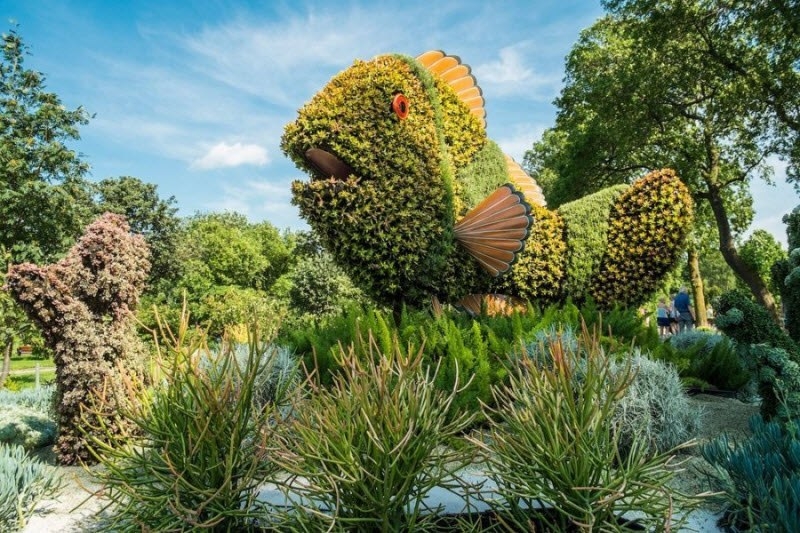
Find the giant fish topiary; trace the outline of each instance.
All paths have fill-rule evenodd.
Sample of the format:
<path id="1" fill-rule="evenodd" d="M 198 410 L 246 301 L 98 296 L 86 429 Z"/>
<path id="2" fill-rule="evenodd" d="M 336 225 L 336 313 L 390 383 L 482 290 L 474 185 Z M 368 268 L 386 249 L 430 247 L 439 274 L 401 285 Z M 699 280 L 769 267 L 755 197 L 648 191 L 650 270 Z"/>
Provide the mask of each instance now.
<path id="1" fill-rule="evenodd" d="M 433 297 L 450 302 L 466 301 L 465 296 L 497 293 L 543 302 L 597 295 L 605 305 L 620 301 L 633 304 L 652 291 L 677 260 L 690 225 L 691 200 L 683 183 L 669 170 L 657 171 L 636 182 L 571 203 L 563 213 L 547 209 L 539 186 L 486 135 L 483 95 L 468 66 L 438 50 L 417 56 L 381 55 L 370 61 L 358 61 L 335 77 L 301 109 L 296 120 L 286 126 L 280 147 L 310 177 L 310 181 L 292 183 L 293 200 L 325 246 L 355 282 L 380 303 L 392 306 L 423 304 Z M 629 259 L 633 268 L 631 276 L 625 273 Z M 575 216 L 583 210 L 593 216 Z M 627 247 L 626 231 L 633 237 Z"/>

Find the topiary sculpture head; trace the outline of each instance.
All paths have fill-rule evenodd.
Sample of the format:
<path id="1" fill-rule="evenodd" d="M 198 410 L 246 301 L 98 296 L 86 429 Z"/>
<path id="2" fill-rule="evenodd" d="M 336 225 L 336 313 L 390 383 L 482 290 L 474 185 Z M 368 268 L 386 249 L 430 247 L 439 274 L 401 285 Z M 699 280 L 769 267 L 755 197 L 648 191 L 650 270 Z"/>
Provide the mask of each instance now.
<path id="1" fill-rule="evenodd" d="M 381 303 L 399 308 L 401 304 L 419 305 L 434 296 L 453 303 L 467 295 L 495 291 L 550 302 L 571 294 L 570 266 L 588 244 L 577 239 L 573 247 L 568 240 L 581 221 L 565 225 L 560 215 L 547 210 L 540 189 L 533 179 L 486 137 L 482 94 L 470 69 L 455 57 L 434 50 L 415 58 L 399 55 L 381 55 L 370 61 L 358 61 L 337 75 L 300 110 L 297 119 L 286 126 L 280 147 L 311 180 L 292 183 L 293 201 L 337 262 L 365 292 Z M 616 203 L 617 193 L 603 196 L 608 200 L 598 213 L 605 224 L 600 241 L 624 239 L 615 224 L 641 224 L 648 221 L 641 211 L 667 205 L 672 216 L 665 230 L 651 233 L 649 239 L 635 237 L 633 246 L 613 250 L 604 246 L 591 252 L 598 256 L 589 269 L 576 273 L 583 293 L 593 278 L 609 283 L 608 303 L 642 298 L 666 272 L 664 265 L 676 259 L 689 226 L 691 202 L 674 173 L 662 171 L 640 183 Z M 638 249 L 644 245 L 656 251 L 652 268 L 640 283 L 631 283 L 617 271 L 626 267 L 628 257 L 638 262 L 647 255 Z M 677 229 L 671 222 L 679 216 L 684 217 Z M 643 231 L 648 228 L 628 227 L 627 231 Z"/>

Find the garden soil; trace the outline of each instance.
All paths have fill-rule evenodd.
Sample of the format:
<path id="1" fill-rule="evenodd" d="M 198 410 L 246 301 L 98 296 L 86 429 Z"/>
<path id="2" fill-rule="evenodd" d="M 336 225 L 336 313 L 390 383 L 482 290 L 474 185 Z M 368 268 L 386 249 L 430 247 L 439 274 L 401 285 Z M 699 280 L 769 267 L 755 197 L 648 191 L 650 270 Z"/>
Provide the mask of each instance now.
<path id="1" fill-rule="evenodd" d="M 64 479 L 64 486 L 57 498 L 40 503 L 35 513 L 26 526 L 23 533 L 82 533 L 92 530 L 92 516 L 103 508 L 103 500 L 92 494 L 101 488 L 93 482 L 91 472 L 81 467 L 59 467 Z M 753 415 L 758 414 L 758 406 L 733 399 L 704 394 L 691 396 L 690 401 L 702 407 L 704 414 L 699 439 L 704 441 L 725 432 L 738 438 L 746 437 L 749 433 L 748 422 Z M 687 461 L 685 470 L 675 478 L 676 487 L 687 493 L 697 493 L 709 490 L 710 486 L 706 477 L 698 473 L 697 468 L 701 468 L 704 463 L 696 454 L 684 456 Z M 718 510 L 712 507 L 697 514 L 689 525 L 693 531 L 712 533 L 722 532 L 715 524 Z M 55 466 L 54 457 L 50 449 L 39 453 L 41 460 Z"/>

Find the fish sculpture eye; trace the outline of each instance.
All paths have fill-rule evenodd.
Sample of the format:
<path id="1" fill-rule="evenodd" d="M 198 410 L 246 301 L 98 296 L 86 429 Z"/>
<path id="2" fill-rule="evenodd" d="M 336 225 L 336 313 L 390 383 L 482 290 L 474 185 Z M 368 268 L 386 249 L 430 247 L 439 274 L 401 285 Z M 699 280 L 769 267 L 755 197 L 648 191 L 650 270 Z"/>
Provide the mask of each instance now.
<path id="1" fill-rule="evenodd" d="M 409 108 L 409 103 L 407 98 L 404 94 L 400 93 L 396 93 L 393 98 L 391 106 L 392 111 L 396 114 L 398 118 L 402 120 L 408 118 Z"/>

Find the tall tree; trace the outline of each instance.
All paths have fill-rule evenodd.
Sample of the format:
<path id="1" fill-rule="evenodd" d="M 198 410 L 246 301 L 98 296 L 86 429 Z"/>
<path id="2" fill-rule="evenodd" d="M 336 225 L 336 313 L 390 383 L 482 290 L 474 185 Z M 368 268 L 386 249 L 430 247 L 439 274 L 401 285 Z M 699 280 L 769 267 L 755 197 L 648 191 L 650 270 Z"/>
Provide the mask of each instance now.
<path id="1" fill-rule="evenodd" d="M 162 199 L 158 194 L 156 185 L 144 182 L 138 178 L 129 176 L 104 179 L 94 185 L 96 206 L 94 211 L 98 216 L 105 212 L 111 212 L 124 215 L 132 231 L 143 235 L 150 248 L 151 255 L 150 286 L 162 282 L 173 282 L 179 274 L 179 265 L 176 254 L 180 224 L 174 197 Z"/>
<path id="2" fill-rule="evenodd" d="M 72 110 L 65 109 L 57 95 L 45 90 L 44 77 L 41 73 L 25 68 L 24 61 L 29 49 L 15 30 L 2 34 L 2 60 L 0 64 L 0 204 L 0 242 L 12 255 L 12 262 L 51 260 L 68 249 L 91 218 L 89 189 L 84 178 L 89 166 L 66 143 L 79 139 L 78 126 L 88 123 L 89 115 L 82 107 Z"/>
<path id="3" fill-rule="evenodd" d="M 728 264 L 777 320 L 778 314 L 774 299 L 764 281 L 738 254 L 735 238 L 737 231 L 745 228 L 752 215 L 749 185 L 754 177 L 770 179 L 770 170 L 764 159 L 776 146 L 766 140 L 766 131 L 754 126 L 767 123 L 765 107 L 752 108 L 739 96 L 748 90 L 748 80 L 731 76 L 724 66 L 703 61 L 703 47 L 683 33 L 665 28 L 666 21 L 656 18 L 626 14 L 608 15 L 583 32 L 568 57 L 566 83 L 558 102 L 559 112 L 555 128 L 561 136 L 551 135 L 551 139 L 560 139 L 562 150 L 539 166 L 553 168 L 559 173 L 555 188 L 556 196 L 566 199 L 615 183 L 628 181 L 650 168 L 673 167 L 688 185 L 697 204 L 708 208 L 708 218 L 698 215 L 698 222 L 713 221 L 717 228 L 720 251 Z M 674 2 L 688 9 L 706 2 L 701 0 Z M 697 265 L 690 265 L 693 281 L 700 279 Z M 667 3 L 648 0 L 626 4 L 653 5 Z M 702 299 L 702 291 L 695 285 L 695 298 Z"/>
<path id="4" fill-rule="evenodd" d="M 698 58 L 706 65 L 713 66 L 721 77 L 739 85 L 740 90 L 733 95 L 748 110 L 763 110 L 759 119 L 750 124 L 759 134 L 766 134 L 770 149 L 789 160 L 788 177 L 797 184 L 800 179 L 800 0 L 606 0 L 603 5 L 618 18 L 643 22 L 642 31 L 649 38 L 661 38 L 666 30 L 673 38 L 691 41 Z"/>
<path id="5" fill-rule="evenodd" d="M 251 223 L 244 216 L 233 213 L 209 213 L 196 215 L 186 220 L 180 231 L 176 255 L 179 260 L 180 272 L 175 282 L 151 298 L 149 303 L 179 307 L 185 292 L 191 314 L 194 320 L 207 326 L 211 335 L 218 336 L 224 334 L 226 326 L 257 319 L 264 323 L 275 322 L 279 311 L 277 302 L 267 293 L 272 286 L 289 268 L 291 249 L 287 238 L 267 222 Z M 140 313 L 140 318 L 147 324 L 152 323 L 152 318 Z"/>

